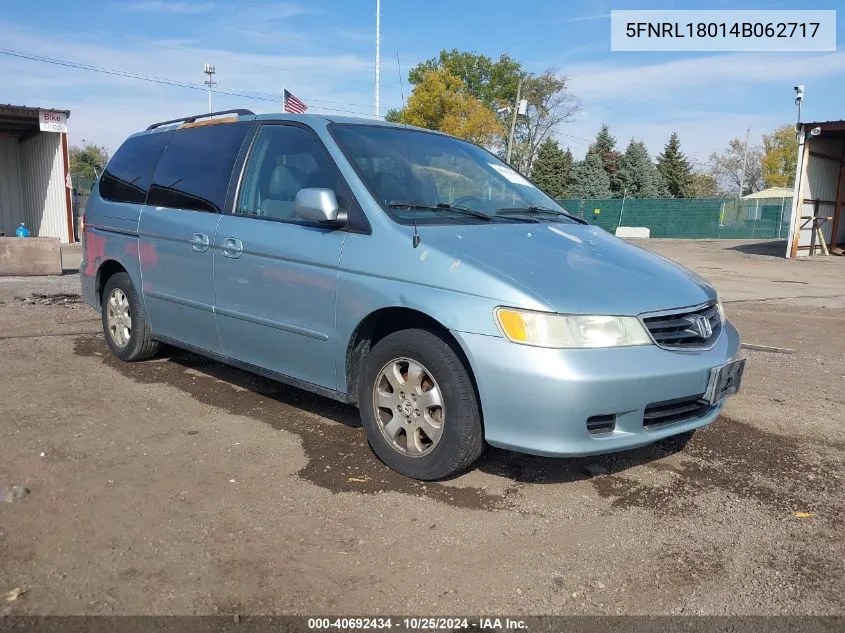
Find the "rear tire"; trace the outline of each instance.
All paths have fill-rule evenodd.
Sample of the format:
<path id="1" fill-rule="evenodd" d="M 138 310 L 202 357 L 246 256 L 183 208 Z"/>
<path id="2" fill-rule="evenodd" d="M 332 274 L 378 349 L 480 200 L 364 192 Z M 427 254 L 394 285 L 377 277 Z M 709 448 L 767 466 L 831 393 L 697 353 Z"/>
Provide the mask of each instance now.
<path id="1" fill-rule="evenodd" d="M 436 480 L 451 476 L 469 467 L 481 454 L 484 446 L 481 416 L 472 381 L 462 361 L 449 344 L 432 332 L 420 329 L 409 329 L 390 334 L 376 344 L 367 356 L 359 385 L 358 399 L 361 418 L 373 451 L 387 466 L 406 476 L 421 480 Z"/>
<path id="2" fill-rule="evenodd" d="M 159 342 L 153 339 L 148 326 L 146 313 L 142 302 L 136 291 L 128 273 L 122 272 L 111 275 L 102 291 L 101 308 L 102 323 L 107 344 L 114 355 L 121 360 L 129 362 L 144 360 L 153 356 L 159 351 Z"/>

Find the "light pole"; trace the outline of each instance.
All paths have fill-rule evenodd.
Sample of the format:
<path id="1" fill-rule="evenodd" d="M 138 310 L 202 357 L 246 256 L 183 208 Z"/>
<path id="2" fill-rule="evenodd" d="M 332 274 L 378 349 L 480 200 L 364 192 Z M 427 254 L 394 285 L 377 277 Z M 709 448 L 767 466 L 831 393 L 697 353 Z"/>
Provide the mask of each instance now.
<path id="1" fill-rule="evenodd" d="M 521 76 L 517 87 L 516 100 L 513 108 L 511 124 L 507 149 L 506 161 L 510 166 L 511 162 L 513 141 L 514 137 L 517 118 L 517 114 L 524 114 L 526 110 L 527 104 L 523 105 L 521 98 L 521 89 L 523 81 Z"/>
<path id="2" fill-rule="evenodd" d="M 747 160 L 748 148 L 750 133 L 750 126 L 747 130 L 745 145 L 743 153 L 742 168 L 740 174 L 740 180 L 739 187 L 738 198 L 742 198 L 743 194 L 743 188 L 745 183 L 745 179 L 747 164 Z"/>
<path id="3" fill-rule="evenodd" d="M 206 63 L 204 66 L 204 73 L 208 76 L 204 83 L 208 90 L 208 112 L 210 113 L 213 111 L 212 106 L 212 90 L 218 83 L 212 79 L 216 71 L 215 65 Z"/>

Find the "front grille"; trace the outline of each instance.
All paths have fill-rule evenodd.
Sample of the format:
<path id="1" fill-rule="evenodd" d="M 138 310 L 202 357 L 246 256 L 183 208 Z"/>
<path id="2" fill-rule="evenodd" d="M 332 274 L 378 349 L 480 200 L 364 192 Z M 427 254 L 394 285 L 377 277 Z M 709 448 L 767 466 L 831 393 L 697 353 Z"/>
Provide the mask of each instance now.
<path id="1" fill-rule="evenodd" d="M 644 413 L 643 426 L 649 427 L 702 417 L 711 410 L 712 405 L 703 398 L 703 394 L 689 397 L 653 403 L 647 406 Z"/>
<path id="2" fill-rule="evenodd" d="M 644 317 L 643 322 L 649 331 L 656 344 L 662 347 L 672 349 L 697 349 L 709 347 L 719 335 L 722 327 L 718 306 L 714 302 L 694 310 L 688 310 L 661 314 L 653 316 Z"/>

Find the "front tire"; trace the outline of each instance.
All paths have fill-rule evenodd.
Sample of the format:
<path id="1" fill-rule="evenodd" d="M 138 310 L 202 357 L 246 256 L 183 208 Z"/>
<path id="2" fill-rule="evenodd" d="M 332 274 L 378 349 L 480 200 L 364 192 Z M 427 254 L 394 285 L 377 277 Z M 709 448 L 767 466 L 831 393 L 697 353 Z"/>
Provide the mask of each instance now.
<path id="1" fill-rule="evenodd" d="M 464 470 L 477 460 L 483 449 L 483 432 L 480 412 L 472 382 L 464 364 L 449 344 L 432 332 L 420 329 L 409 329 L 390 334 L 376 344 L 368 354 L 360 381 L 358 399 L 362 423 L 373 451 L 389 467 L 409 477 L 421 480 L 442 479 Z"/>
<path id="2" fill-rule="evenodd" d="M 103 327 L 107 344 L 114 355 L 121 360 L 130 362 L 142 360 L 152 357 L 158 352 L 160 344 L 151 337 L 143 304 L 128 274 L 122 271 L 111 276 L 106 283 L 102 293 L 101 312 Z"/>

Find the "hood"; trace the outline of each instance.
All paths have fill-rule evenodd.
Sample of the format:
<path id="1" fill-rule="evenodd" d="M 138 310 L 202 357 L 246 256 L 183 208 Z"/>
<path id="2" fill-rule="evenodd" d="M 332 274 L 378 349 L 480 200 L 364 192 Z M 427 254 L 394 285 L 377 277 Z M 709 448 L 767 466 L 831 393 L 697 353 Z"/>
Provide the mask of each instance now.
<path id="1" fill-rule="evenodd" d="M 587 225 L 520 223 L 425 227 L 421 231 L 424 244 L 474 264 L 536 296 L 548 305 L 551 310 L 564 313 L 635 315 L 645 312 L 697 305 L 716 298 L 716 292 L 703 278 L 668 259 L 633 246 L 595 226 Z"/>

